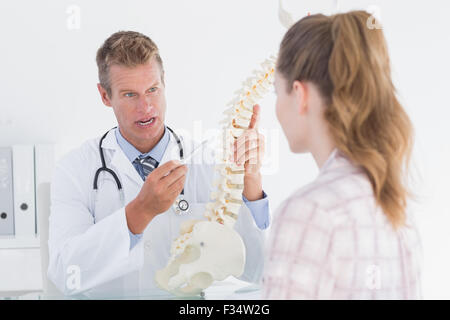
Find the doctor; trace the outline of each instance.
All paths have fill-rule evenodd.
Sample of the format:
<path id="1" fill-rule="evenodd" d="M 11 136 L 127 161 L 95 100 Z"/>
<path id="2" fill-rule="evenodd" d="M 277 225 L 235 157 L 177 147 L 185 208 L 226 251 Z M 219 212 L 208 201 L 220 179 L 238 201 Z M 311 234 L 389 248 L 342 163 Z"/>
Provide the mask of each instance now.
<path id="1" fill-rule="evenodd" d="M 203 214 L 211 192 L 214 179 L 214 163 L 204 163 L 198 156 L 186 165 L 180 165 L 180 156 L 189 154 L 196 144 L 181 137 L 164 124 L 166 107 L 163 65 L 156 46 L 151 39 L 137 32 L 117 32 L 109 37 L 97 53 L 100 83 L 98 89 L 104 104 L 113 109 L 119 126 L 102 136 L 88 141 L 62 158 L 55 168 L 51 191 L 51 214 L 49 220 L 49 261 L 48 276 L 65 295 L 82 294 L 90 296 L 112 296 L 147 294 L 156 288 L 154 280 L 155 271 L 165 267 L 170 255 L 171 242 L 179 235 L 179 227 L 183 221 L 193 219 L 204 219 Z M 255 129 L 259 114 L 259 107 L 255 106 L 255 115 L 244 135 L 257 137 L 256 143 L 245 143 L 235 149 L 235 162 L 245 164 L 243 201 L 234 229 L 241 234 L 246 247 L 246 265 L 241 280 L 258 283 L 263 269 L 263 247 L 264 233 L 269 224 L 269 210 L 267 197 L 262 189 L 260 169 L 264 145 L 263 137 Z M 181 195 L 189 204 L 189 213 L 181 214 L 174 209 L 174 203 Z"/>

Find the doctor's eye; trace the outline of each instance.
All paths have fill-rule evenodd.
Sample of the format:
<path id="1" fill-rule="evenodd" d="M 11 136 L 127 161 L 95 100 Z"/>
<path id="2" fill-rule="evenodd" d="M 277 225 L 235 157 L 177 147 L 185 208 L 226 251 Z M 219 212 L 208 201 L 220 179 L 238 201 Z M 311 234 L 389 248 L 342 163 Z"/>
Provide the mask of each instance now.
<path id="1" fill-rule="evenodd" d="M 151 88 L 147 91 L 151 93 L 153 92 L 156 92 L 158 88 L 156 87 L 152 87 L 154 88 Z"/>
<path id="2" fill-rule="evenodd" d="M 125 93 L 124 96 L 127 97 L 132 97 L 136 94 L 129 92 L 127 93 Z"/>

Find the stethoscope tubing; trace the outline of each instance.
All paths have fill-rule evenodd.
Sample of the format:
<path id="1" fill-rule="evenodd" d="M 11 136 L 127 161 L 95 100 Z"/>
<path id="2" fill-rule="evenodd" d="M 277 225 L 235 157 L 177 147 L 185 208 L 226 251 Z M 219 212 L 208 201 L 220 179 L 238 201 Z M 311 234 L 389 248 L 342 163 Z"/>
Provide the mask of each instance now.
<path id="1" fill-rule="evenodd" d="M 94 191 L 98 191 L 98 182 L 99 174 L 104 171 L 109 173 L 114 179 L 118 188 L 119 192 L 123 193 L 122 189 L 122 185 L 116 173 L 111 169 L 106 166 L 106 164 L 103 151 L 102 146 L 103 141 L 107 135 L 110 131 L 117 128 L 116 126 L 105 133 L 100 140 L 99 145 L 99 152 L 102 164 L 102 166 L 96 171 L 93 183 L 93 187 Z M 180 161 L 183 161 L 184 157 L 184 150 L 182 145 L 181 140 L 178 136 L 170 127 L 166 126 L 167 129 L 171 132 L 175 139 L 179 148 Z M 184 196 L 184 187 L 180 194 Z"/>

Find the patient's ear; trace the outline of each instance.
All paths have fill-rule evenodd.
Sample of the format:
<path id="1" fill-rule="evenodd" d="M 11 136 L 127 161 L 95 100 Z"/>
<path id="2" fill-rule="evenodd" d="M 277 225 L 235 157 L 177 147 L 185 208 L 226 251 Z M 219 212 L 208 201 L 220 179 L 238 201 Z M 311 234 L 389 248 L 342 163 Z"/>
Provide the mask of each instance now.
<path id="1" fill-rule="evenodd" d="M 111 101 L 105 88 L 104 89 L 100 83 L 98 83 L 97 86 L 99 92 L 102 100 L 105 105 L 106 106 L 110 107 L 112 106 Z"/>
<path id="2" fill-rule="evenodd" d="M 301 116 L 302 115 L 306 114 L 308 110 L 307 99 L 308 88 L 306 84 L 306 83 L 296 80 L 295 80 L 292 85 L 293 87 L 292 92 L 295 96 L 296 104 L 298 107 L 298 112 Z"/>

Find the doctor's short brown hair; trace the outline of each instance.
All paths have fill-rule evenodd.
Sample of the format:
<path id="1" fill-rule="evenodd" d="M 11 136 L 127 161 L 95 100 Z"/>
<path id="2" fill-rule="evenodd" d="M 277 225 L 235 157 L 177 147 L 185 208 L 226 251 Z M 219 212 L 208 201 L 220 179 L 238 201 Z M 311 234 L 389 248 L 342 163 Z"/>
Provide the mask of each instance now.
<path id="1" fill-rule="evenodd" d="M 155 43 L 147 36 L 138 32 L 130 31 L 119 31 L 110 36 L 97 51 L 96 60 L 98 68 L 99 81 L 102 86 L 111 98 L 111 85 L 109 77 L 109 69 L 113 64 L 129 67 L 133 67 L 144 64 L 150 61 L 150 59 L 155 58 L 159 65 L 161 70 L 161 80 L 164 85 L 164 72 L 162 60 L 159 53 L 159 50 Z"/>

